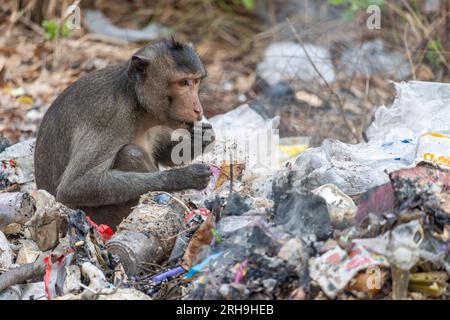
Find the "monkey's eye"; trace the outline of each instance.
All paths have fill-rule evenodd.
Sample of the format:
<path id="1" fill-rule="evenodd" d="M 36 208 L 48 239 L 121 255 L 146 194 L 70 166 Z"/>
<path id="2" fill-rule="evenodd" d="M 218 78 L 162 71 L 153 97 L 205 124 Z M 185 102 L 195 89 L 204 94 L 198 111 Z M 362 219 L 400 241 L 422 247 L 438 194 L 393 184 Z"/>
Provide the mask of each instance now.
<path id="1" fill-rule="evenodd" d="M 188 86 L 188 81 L 186 80 L 180 80 L 179 82 L 178 80 L 178 85 L 182 87 L 184 86 Z"/>
<path id="2" fill-rule="evenodd" d="M 198 78 L 194 80 L 194 84 L 199 84 L 200 80 L 200 78 L 199 80 Z"/>

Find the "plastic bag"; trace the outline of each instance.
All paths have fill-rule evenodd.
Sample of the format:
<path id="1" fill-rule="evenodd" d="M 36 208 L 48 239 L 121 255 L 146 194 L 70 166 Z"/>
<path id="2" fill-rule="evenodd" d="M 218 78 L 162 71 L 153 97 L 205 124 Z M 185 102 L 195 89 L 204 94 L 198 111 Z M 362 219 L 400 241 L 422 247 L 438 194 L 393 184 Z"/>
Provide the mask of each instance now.
<path id="1" fill-rule="evenodd" d="M 375 112 L 375 119 L 367 131 L 369 142 L 351 145 L 334 140 L 325 140 L 321 147 L 308 150 L 298 156 L 295 164 L 301 178 L 298 184 L 314 189 L 325 183 L 332 183 L 339 187 L 345 193 L 351 195 L 361 193 L 388 182 L 389 180 L 387 173 L 410 166 L 415 165 L 419 137 L 424 133 L 433 132 L 450 132 L 450 84 L 420 82 L 412 81 L 413 82 L 396 84 L 397 97 L 391 108 L 381 107 Z"/>
<path id="2" fill-rule="evenodd" d="M 397 91 L 397 96 L 391 108 L 381 107 L 376 111 L 374 120 L 366 132 L 369 140 L 375 139 L 379 140 L 388 135 L 390 131 L 402 128 L 409 130 L 413 136 L 417 137 L 421 134 L 431 131 L 450 131 L 450 84 L 430 82 L 414 81 L 407 82 L 394 83 Z"/>
<path id="3" fill-rule="evenodd" d="M 417 147 L 416 159 L 416 163 L 423 161 L 433 163 L 445 168 L 450 168 L 450 135 L 446 135 L 437 133 L 428 133 L 420 136 Z"/>
<path id="4" fill-rule="evenodd" d="M 320 257 L 315 258 L 311 258 L 309 263 L 310 267 L 310 275 L 313 280 L 317 281 L 326 295 L 333 299 L 337 294 L 345 288 L 350 281 L 358 272 L 374 266 L 388 266 L 389 264 L 386 258 L 371 251 L 361 245 L 355 245 L 350 253 L 349 253 L 337 246 L 333 249 L 328 251 Z"/>
<path id="5" fill-rule="evenodd" d="M 34 158 L 35 138 L 30 140 L 24 141 L 13 145 L 5 149 L 0 155 L 0 179 L 6 179 L 10 183 L 18 183 L 21 187 L 21 191 L 30 191 L 35 189 L 34 178 Z"/>
<path id="6" fill-rule="evenodd" d="M 225 114 L 214 116 L 209 120 L 215 132 L 216 138 L 214 149 L 210 153 L 203 155 L 203 160 L 213 164 L 219 166 L 225 161 L 244 161 L 246 169 L 269 168 L 278 168 L 278 155 L 277 148 L 279 140 L 278 132 L 279 116 L 266 120 L 260 115 L 246 104 L 245 104 Z"/>

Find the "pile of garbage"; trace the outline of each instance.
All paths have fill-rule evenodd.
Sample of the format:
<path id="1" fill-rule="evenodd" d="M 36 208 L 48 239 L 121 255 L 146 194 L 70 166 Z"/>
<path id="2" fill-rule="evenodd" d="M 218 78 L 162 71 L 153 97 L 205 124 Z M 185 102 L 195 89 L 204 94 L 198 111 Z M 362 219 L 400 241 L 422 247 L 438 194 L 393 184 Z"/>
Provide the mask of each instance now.
<path id="1" fill-rule="evenodd" d="M 328 139 L 320 147 L 307 149 L 307 141 L 300 139 L 276 139 L 277 118 L 266 120 L 246 105 L 210 119 L 217 134 L 215 150 L 202 160 L 210 163 L 213 175 L 207 188 L 201 191 L 189 190 L 177 193 L 153 192 L 143 195 L 131 214 L 114 231 L 108 225 L 98 225 L 83 212 L 65 207 L 43 190 L 35 190 L 32 173 L 33 140 L 8 147 L 0 155 L 0 299 L 311 299 L 448 299 L 450 266 L 450 84 L 411 82 L 396 84 L 398 95 L 392 107 L 380 107 L 367 133 L 368 142 L 352 145 Z M 253 138 L 248 132 L 261 130 L 282 154 L 279 163 L 254 161 L 261 154 L 249 152 L 241 143 L 241 137 Z M 274 150 L 268 147 L 263 155 L 270 157 Z"/>

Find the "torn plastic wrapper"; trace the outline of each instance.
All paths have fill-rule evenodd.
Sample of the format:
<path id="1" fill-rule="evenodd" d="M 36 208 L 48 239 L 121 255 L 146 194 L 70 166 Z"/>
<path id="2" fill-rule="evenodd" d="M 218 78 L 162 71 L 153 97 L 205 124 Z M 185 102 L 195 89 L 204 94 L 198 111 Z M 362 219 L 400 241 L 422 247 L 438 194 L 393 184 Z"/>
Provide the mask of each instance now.
<path id="1" fill-rule="evenodd" d="M 66 254 L 63 254 L 59 256 L 52 254 L 44 258 L 44 261 L 46 265 L 46 272 L 44 277 L 45 289 L 47 296 L 48 300 L 52 299 L 59 295 L 63 294 L 63 288 L 66 272 L 65 266 L 69 266 L 74 256 L 73 251 Z"/>
<path id="2" fill-rule="evenodd" d="M 415 146 L 409 143 L 405 144 L 399 142 L 405 151 L 389 151 L 385 149 L 394 147 L 383 146 L 392 142 L 391 138 L 386 136 L 385 141 L 376 141 L 365 144 L 352 145 L 346 144 L 336 140 L 325 140 L 320 147 L 310 149 L 304 152 L 296 159 L 294 169 L 299 177 L 295 185 L 306 187 L 311 190 L 319 187 L 325 184 L 334 184 L 347 195 L 356 195 L 375 187 L 389 182 L 389 178 L 384 170 L 393 171 L 405 167 L 411 164 L 414 159 Z M 400 141 L 404 138 L 394 138 Z"/>
<path id="3" fill-rule="evenodd" d="M 347 286 L 350 281 L 358 272 L 374 266 L 390 266 L 386 258 L 368 249 L 361 245 L 355 245 L 349 254 L 338 246 L 319 257 L 310 259 L 310 274 L 311 278 L 318 282 L 324 292 L 328 297 L 333 298 Z"/>
<path id="4" fill-rule="evenodd" d="M 222 255 L 223 253 L 224 252 L 219 252 L 217 253 L 212 255 L 207 258 L 200 263 L 196 265 L 189 269 L 188 273 L 182 278 L 187 279 L 188 279 L 192 277 L 196 274 L 202 270 L 212 261 L 216 259 Z"/>
<path id="5" fill-rule="evenodd" d="M 104 243 L 105 243 L 110 240 L 110 238 L 114 235 L 114 231 L 108 225 L 104 224 L 98 225 L 88 216 L 86 216 L 86 218 L 89 222 L 100 234 Z"/>
<path id="6" fill-rule="evenodd" d="M 198 256 L 203 246 L 209 246 L 214 237 L 213 230 L 215 228 L 214 217 L 210 214 L 204 222 L 200 226 L 193 235 L 187 247 L 183 256 L 182 263 L 182 267 L 187 270 L 198 260 Z"/>
<path id="7" fill-rule="evenodd" d="M 13 145 L 5 149 L 0 155 L 0 180 L 6 179 L 6 181 L 1 181 L 0 186 L 3 184 L 12 184 L 16 183 L 20 185 L 20 191 L 31 191 L 36 189 L 34 181 L 34 157 L 35 139 L 31 139 Z"/>
<path id="8" fill-rule="evenodd" d="M 322 186 L 317 189 L 313 190 L 313 193 L 322 197 L 327 203 L 330 215 L 331 221 L 334 227 L 339 228 L 345 228 L 350 226 L 354 224 L 357 208 L 352 199 L 344 193 L 336 186 L 332 184 L 327 184 Z"/>
<path id="9" fill-rule="evenodd" d="M 444 168 L 450 169 L 450 135 L 446 135 L 438 133 L 428 133 L 420 136 L 417 147 L 416 159 L 416 163 L 423 161 L 429 162 L 437 165 Z"/>
<path id="10" fill-rule="evenodd" d="M 188 224 L 192 222 L 195 219 L 199 217 L 200 217 L 201 221 L 206 221 L 206 219 L 210 216 L 211 212 L 208 209 L 204 208 L 199 208 L 197 209 L 192 211 L 187 214 L 184 220 L 184 222 Z"/>

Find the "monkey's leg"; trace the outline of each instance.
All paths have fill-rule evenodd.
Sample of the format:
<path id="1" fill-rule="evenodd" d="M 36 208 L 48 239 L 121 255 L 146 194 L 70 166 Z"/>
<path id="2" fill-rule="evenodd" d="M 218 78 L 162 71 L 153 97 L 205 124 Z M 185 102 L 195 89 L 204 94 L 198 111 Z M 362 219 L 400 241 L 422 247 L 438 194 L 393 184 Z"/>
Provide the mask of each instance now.
<path id="1" fill-rule="evenodd" d="M 158 167 L 150 158 L 143 148 L 137 145 L 133 144 L 127 144 L 120 149 L 113 164 L 112 169 L 116 169 L 125 172 L 154 172 L 158 171 Z"/>
<path id="2" fill-rule="evenodd" d="M 145 151 L 139 146 L 132 144 L 127 144 L 121 148 L 117 155 L 112 168 L 125 172 L 155 172 L 159 170 L 153 163 Z M 127 202 L 111 205 L 107 205 L 95 207 L 82 207 L 80 208 L 98 224 L 106 224 L 115 229 L 120 222 L 131 213 L 133 207 L 137 205 L 139 198 L 137 198 Z"/>
<path id="3" fill-rule="evenodd" d="M 201 189 L 207 185 L 211 173 L 207 164 L 194 164 L 186 167 L 173 169 L 159 172 L 142 148 L 136 145 L 128 145 L 120 150 L 113 160 L 94 165 L 80 167 L 78 163 L 83 163 L 83 159 L 75 158 L 69 165 L 57 190 L 56 199 L 70 207 L 83 209 L 88 215 L 92 215 L 95 222 L 117 225 L 130 211 L 130 207 L 136 204 L 141 195 L 150 191 L 175 191 L 192 188 Z M 86 171 L 79 172 L 80 169 L 90 168 Z M 80 154 L 78 154 L 86 158 L 86 154 Z"/>

